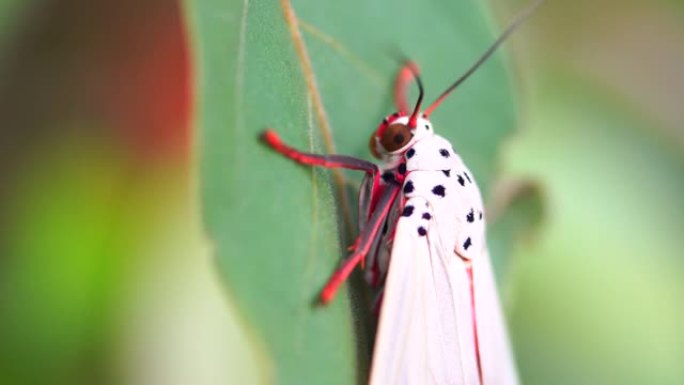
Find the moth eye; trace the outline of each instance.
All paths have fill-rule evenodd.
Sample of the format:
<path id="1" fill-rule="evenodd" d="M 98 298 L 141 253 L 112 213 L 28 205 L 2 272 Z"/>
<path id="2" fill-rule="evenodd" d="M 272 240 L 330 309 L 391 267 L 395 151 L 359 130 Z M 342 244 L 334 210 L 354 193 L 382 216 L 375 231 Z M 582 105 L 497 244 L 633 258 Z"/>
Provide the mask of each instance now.
<path id="1" fill-rule="evenodd" d="M 381 156 L 378 152 L 376 145 L 376 135 L 374 134 L 370 136 L 369 146 L 370 150 L 373 156 L 378 159 L 381 159 Z"/>
<path id="2" fill-rule="evenodd" d="M 411 133 L 410 129 L 406 125 L 402 124 L 392 124 L 385 129 L 380 139 L 380 143 L 383 148 L 388 152 L 393 152 L 398 150 L 407 145 L 410 141 L 413 135 Z"/>

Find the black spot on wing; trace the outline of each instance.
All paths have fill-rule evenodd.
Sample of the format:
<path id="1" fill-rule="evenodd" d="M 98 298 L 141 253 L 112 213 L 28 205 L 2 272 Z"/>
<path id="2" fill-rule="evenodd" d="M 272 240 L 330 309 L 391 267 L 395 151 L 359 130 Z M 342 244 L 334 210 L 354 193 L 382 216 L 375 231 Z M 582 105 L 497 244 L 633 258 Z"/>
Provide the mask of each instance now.
<path id="1" fill-rule="evenodd" d="M 443 197 L 445 196 L 445 187 L 442 185 L 436 185 L 438 186 L 434 186 L 432 190 L 433 194 L 434 194 L 438 196 Z"/>
<path id="2" fill-rule="evenodd" d="M 483 212 L 481 211 L 479 211 L 479 219 L 482 220 L 483 218 Z"/>
<path id="3" fill-rule="evenodd" d="M 430 213 L 427 212 L 422 215 L 422 218 L 426 220 L 430 220 L 432 218 Z"/>
<path id="4" fill-rule="evenodd" d="M 439 152 L 441 156 L 445 158 L 449 158 L 450 156 L 450 154 L 448 150 L 446 149 L 440 149 Z"/>
<path id="5" fill-rule="evenodd" d="M 417 231 L 420 236 L 425 236 L 427 232 L 425 228 L 421 226 L 419 227 L 418 227 Z"/>
<path id="6" fill-rule="evenodd" d="M 472 181 L 470 177 L 467 172 L 464 171 L 464 174 L 469 183 L 472 183 Z"/>
<path id="7" fill-rule="evenodd" d="M 406 152 L 406 156 L 408 159 L 412 158 L 415 154 L 415 149 L 412 148 L 410 149 Z"/>
<path id="8" fill-rule="evenodd" d="M 407 169 L 406 170 L 406 165 L 405 163 L 401 163 L 398 167 L 398 172 L 403 175 L 405 174 Z"/>
<path id="9" fill-rule="evenodd" d="M 402 214 L 403 217 L 407 217 L 411 216 L 414 210 L 414 207 L 410 205 L 408 205 L 404 207 Z"/>
<path id="10" fill-rule="evenodd" d="M 450 171 L 452 170 L 442 170 L 442 171 L 446 177 L 450 177 Z"/>
<path id="11" fill-rule="evenodd" d="M 404 184 L 403 191 L 406 194 L 408 194 L 414 191 L 414 187 L 413 182 L 409 180 Z"/>
<path id="12" fill-rule="evenodd" d="M 466 215 L 467 222 L 471 223 L 474 222 L 474 210 L 471 208 L 470 212 Z"/>
<path id="13" fill-rule="evenodd" d="M 472 245 L 471 240 L 471 239 L 469 236 L 464 243 L 463 246 L 464 250 L 468 250 L 468 248 Z"/>
<path id="14" fill-rule="evenodd" d="M 463 177 L 459 174 L 457 174 L 458 182 L 461 186 L 464 186 L 465 185 L 465 181 Z"/>
<path id="15" fill-rule="evenodd" d="M 388 172 L 383 173 L 382 178 L 386 183 L 394 182 L 396 181 L 394 176 L 393 173 L 388 171 Z"/>

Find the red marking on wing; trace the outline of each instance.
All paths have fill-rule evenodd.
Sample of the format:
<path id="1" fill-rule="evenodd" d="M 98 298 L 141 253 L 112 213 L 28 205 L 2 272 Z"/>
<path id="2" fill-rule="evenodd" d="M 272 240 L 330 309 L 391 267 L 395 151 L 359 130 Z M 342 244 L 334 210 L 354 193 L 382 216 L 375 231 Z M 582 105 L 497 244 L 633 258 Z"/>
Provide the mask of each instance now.
<path id="1" fill-rule="evenodd" d="M 477 321 L 475 303 L 475 299 L 474 280 L 472 268 L 472 262 L 469 260 L 463 260 L 466 264 L 466 268 L 469 281 L 471 308 L 474 338 L 476 356 L 478 371 L 479 380 L 479 384 L 483 384 L 483 380 L 481 360 L 479 344 L 478 336 Z"/>

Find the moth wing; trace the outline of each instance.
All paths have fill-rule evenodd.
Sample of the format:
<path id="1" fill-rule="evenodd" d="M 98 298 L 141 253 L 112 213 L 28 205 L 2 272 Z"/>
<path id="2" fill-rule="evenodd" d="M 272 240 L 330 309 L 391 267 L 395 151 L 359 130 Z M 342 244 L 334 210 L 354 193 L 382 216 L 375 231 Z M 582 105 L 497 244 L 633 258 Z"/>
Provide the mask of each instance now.
<path id="1" fill-rule="evenodd" d="M 481 362 L 484 384 L 501 385 L 514 385 L 519 383 L 517 372 L 509 340 L 505 321 L 497 292 L 495 278 L 487 248 L 483 247 L 482 254 L 472 259 L 476 311 Z"/>
<path id="2" fill-rule="evenodd" d="M 397 223 L 376 338 L 370 380 L 370 385 L 397 384 L 449 384 L 462 385 L 479 384 L 477 367 L 469 290 L 469 282 L 463 261 L 451 252 L 443 248 L 434 227 L 434 221 L 421 220 L 419 214 L 408 217 L 401 217 Z M 416 197 L 408 201 L 415 207 L 427 207 L 424 200 Z M 417 230 L 422 225 L 427 231 L 427 235 L 421 236 Z"/>
<path id="3" fill-rule="evenodd" d="M 466 218 L 469 213 L 474 216 L 474 222 L 463 221 L 455 226 L 456 244 L 455 250 L 458 254 L 467 257 L 472 265 L 475 320 L 477 327 L 478 346 L 483 383 L 487 385 L 515 385 L 519 383 L 515 364 L 495 280 L 495 277 L 486 243 L 485 222 L 479 216 L 483 209 L 480 194 L 473 179 L 472 183 L 467 183 L 456 210 L 458 218 Z M 453 270 L 449 276 L 454 287 L 461 287 L 462 273 Z M 455 293 L 456 306 L 462 306 L 464 298 L 457 298 L 467 292 L 470 301 L 469 289 L 460 288 L 467 291 Z M 449 252 L 445 251 L 443 258 L 448 259 Z M 466 241 L 470 244 L 469 248 L 465 248 Z M 439 253 L 446 248 L 437 248 Z"/>
<path id="4" fill-rule="evenodd" d="M 473 283 L 479 353 L 483 380 L 484 385 L 514 385 L 519 383 L 517 373 L 509 340 L 506 325 L 499 298 L 494 273 L 486 243 L 485 224 L 484 218 L 480 216 L 483 210 L 482 198 L 472 175 L 465 165 L 461 164 L 459 175 L 463 175 L 467 180 L 455 210 L 458 218 L 467 218 L 468 214 L 474 217 L 472 221 L 465 220 L 458 223 L 453 230 L 456 234 L 456 252 L 470 260 L 472 265 Z M 457 285 L 456 280 L 461 280 L 459 274 L 451 274 L 452 284 Z M 466 241 L 472 246 L 465 248 Z"/>

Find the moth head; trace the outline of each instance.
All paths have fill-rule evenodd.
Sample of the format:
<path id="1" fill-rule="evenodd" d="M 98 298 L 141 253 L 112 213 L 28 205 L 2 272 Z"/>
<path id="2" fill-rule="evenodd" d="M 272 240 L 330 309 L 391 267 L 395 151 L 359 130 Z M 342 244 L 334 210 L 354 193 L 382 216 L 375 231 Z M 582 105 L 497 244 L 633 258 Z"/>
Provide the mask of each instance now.
<path id="1" fill-rule="evenodd" d="M 387 156 L 401 154 L 409 149 L 418 141 L 432 134 L 432 125 L 428 119 L 423 117 L 415 118 L 415 122 L 412 126 L 411 117 L 399 112 L 386 117 L 375 132 L 371 135 L 369 146 L 372 153 L 376 158 L 381 159 Z"/>
<path id="2" fill-rule="evenodd" d="M 407 62 L 405 68 L 410 76 L 414 78 L 419 89 L 419 95 L 412 112 L 408 115 L 406 111 L 399 111 L 385 118 L 376 131 L 371 137 L 369 145 L 371 151 L 376 158 L 382 159 L 394 155 L 398 155 L 406 151 L 417 141 L 431 134 L 431 125 L 427 118 L 427 115 L 420 115 L 421 108 L 424 92 L 422 81 L 419 75 L 417 66 L 411 62 Z"/>

